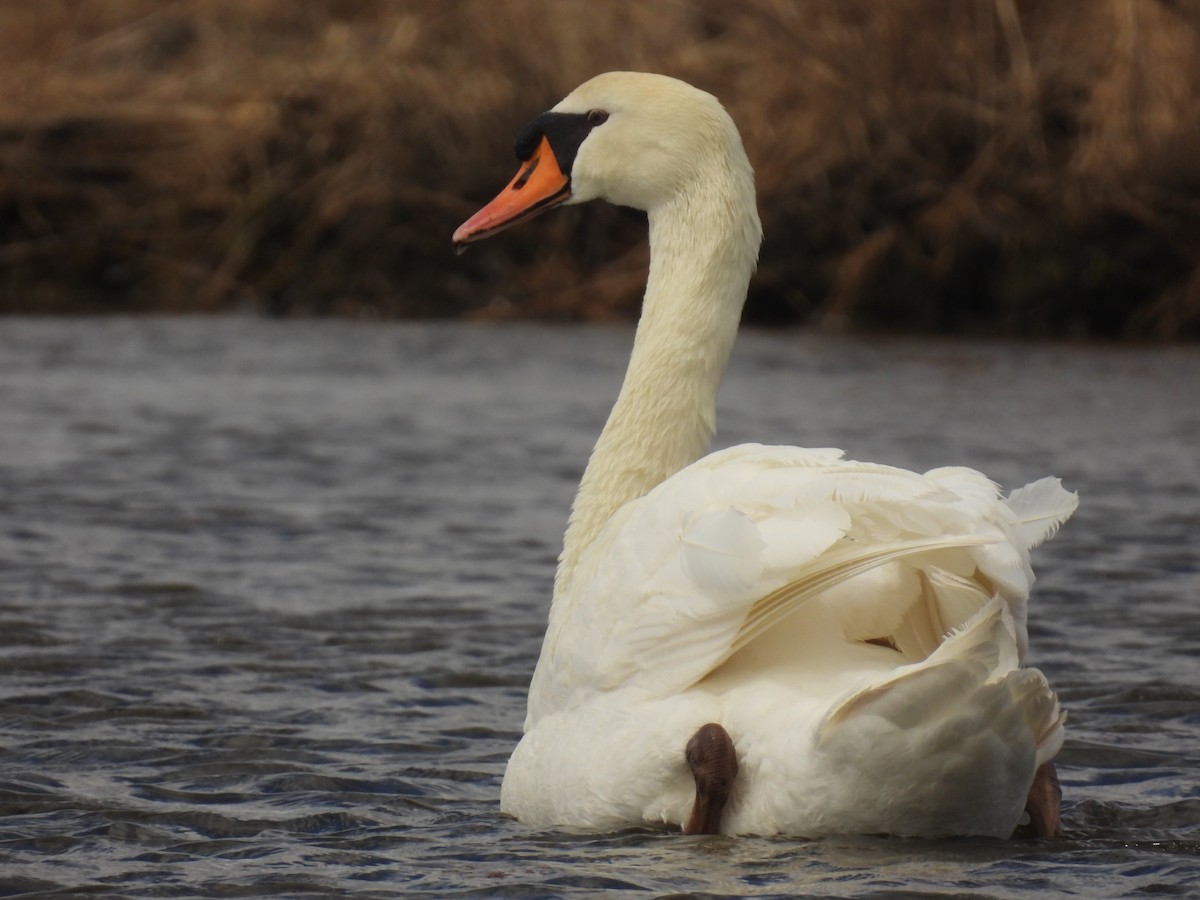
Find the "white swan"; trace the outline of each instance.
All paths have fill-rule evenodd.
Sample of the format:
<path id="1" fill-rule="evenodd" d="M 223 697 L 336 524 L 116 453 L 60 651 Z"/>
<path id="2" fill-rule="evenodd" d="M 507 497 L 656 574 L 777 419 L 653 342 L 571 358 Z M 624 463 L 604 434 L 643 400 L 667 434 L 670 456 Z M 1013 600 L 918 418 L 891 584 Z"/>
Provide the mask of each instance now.
<path id="1" fill-rule="evenodd" d="M 1009 836 L 1029 812 L 1035 835 L 1053 832 L 1059 814 L 1051 760 L 1062 743 L 1064 714 L 1041 672 L 1021 666 L 1026 647 L 1026 601 L 1033 577 L 1027 553 L 1070 516 L 1078 500 L 1047 478 L 1002 498 L 994 484 L 973 469 L 943 468 L 922 474 L 843 459 L 839 451 L 742 444 L 701 458 L 714 431 L 715 395 L 731 349 L 761 236 L 751 169 L 734 124 L 715 98 L 680 81 L 650 74 L 610 73 L 588 81 L 522 131 L 515 146 L 522 167 L 508 187 L 454 233 L 458 249 L 551 207 L 601 198 L 648 212 L 651 262 L 643 309 L 624 385 L 583 475 L 566 534 L 544 644 L 530 690 L 525 732 L 504 774 L 500 808 L 530 825 L 608 829 L 648 820 L 682 824 L 686 831 L 818 835 L 837 832 Z"/>

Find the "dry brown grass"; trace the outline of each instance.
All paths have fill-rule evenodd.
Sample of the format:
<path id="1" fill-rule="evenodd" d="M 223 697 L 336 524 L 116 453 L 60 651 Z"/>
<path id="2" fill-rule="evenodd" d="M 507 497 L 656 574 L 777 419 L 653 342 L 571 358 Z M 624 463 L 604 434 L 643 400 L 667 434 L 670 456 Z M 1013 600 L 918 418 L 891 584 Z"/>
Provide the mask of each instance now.
<path id="1" fill-rule="evenodd" d="M 615 317 L 634 312 L 645 265 L 642 224 L 636 214 L 608 209 L 566 210 L 455 259 L 447 235 L 511 175 L 510 139 L 526 120 L 595 72 L 626 67 L 675 74 L 719 95 L 738 121 L 757 170 L 767 240 L 748 315 L 763 320 L 949 330 L 1156 336 L 1200 335 L 1200 0 L 753 0 L 627 4 L 566 0 L 80 0 L 0 0 L 0 311 L 263 309 L 273 313 Z"/>

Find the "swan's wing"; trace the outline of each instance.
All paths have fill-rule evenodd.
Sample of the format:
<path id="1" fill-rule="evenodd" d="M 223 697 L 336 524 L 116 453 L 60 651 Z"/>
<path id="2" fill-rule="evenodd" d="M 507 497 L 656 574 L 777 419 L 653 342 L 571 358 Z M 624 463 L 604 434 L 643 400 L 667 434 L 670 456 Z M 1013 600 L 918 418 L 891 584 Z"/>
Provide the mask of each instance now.
<path id="1" fill-rule="evenodd" d="M 994 820 L 1005 837 L 1021 812 L 1034 771 L 1058 752 L 1063 740 L 1065 715 L 1041 671 L 1017 667 L 1016 627 L 1003 600 L 998 595 L 944 642 L 926 661 L 898 668 L 891 676 L 856 692 L 833 706 L 816 732 L 816 750 L 830 760 L 873 759 L 877 765 L 856 767 L 843 784 L 840 799 L 849 810 L 870 810 L 859 827 L 869 829 L 879 797 L 888 796 L 895 809 L 905 810 L 902 819 L 892 825 L 903 833 L 958 833 L 979 827 L 978 810 L 1002 811 Z M 934 795 L 971 799 L 971 803 L 938 804 L 928 802 L 931 782 L 937 785 Z M 895 767 L 895 760 L 904 760 L 902 772 Z M 910 752 L 915 745 L 922 749 L 916 757 Z"/>
<path id="2" fill-rule="evenodd" d="M 833 613 L 830 640 L 862 641 L 886 638 L 910 660 L 924 658 L 940 644 L 946 632 L 963 624 L 999 592 L 1012 607 L 1023 603 L 1029 585 L 1026 538 L 1045 527 L 1030 525 L 1028 535 L 993 483 L 969 469 L 945 469 L 924 476 L 893 468 L 843 460 L 839 451 L 743 445 L 706 457 L 619 510 L 584 556 L 571 581 L 555 603 L 531 697 L 531 717 L 540 709 L 563 708 L 595 691 L 635 686 L 654 696 L 686 689 L 818 598 Z M 1025 511 L 1039 521 L 1051 505 L 1049 493 Z M 1024 609 L 1011 611 L 1023 644 Z"/>

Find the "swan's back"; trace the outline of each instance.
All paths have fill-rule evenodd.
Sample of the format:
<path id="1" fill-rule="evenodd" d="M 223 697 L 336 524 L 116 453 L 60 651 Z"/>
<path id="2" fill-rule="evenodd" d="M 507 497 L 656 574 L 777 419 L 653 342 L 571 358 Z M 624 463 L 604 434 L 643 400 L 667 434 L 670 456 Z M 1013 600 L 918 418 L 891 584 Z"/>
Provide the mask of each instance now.
<path id="1" fill-rule="evenodd" d="M 552 608 L 543 664 L 561 657 L 577 660 L 568 673 L 558 670 L 551 681 L 536 678 L 531 696 L 559 708 L 564 696 L 587 687 L 635 685 L 650 694 L 669 695 L 733 669 L 743 672 L 782 666 L 835 670 L 847 653 L 876 661 L 869 667 L 887 670 L 924 661 L 997 596 L 1013 624 L 1017 664 L 1022 664 L 1027 644 L 1026 603 L 1033 580 L 1028 551 L 1051 534 L 1072 513 L 1078 500 L 1050 478 L 1021 489 L 1005 502 L 996 485 L 974 470 L 944 467 L 922 475 L 894 467 L 844 460 L 840 451 L 743 445 L 707 456 L 621 509 L 585 554 L 581 567 Z M 530 724 L 538 718 L 531 702 Z"/>

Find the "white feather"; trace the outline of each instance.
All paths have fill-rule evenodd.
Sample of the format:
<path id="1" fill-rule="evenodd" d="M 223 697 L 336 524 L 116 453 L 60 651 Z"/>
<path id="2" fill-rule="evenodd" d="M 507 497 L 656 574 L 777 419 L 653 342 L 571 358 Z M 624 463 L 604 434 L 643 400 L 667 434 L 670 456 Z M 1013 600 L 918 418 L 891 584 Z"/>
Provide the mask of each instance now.
<path id="1" fill-rule="evenodd" d="M 1008 499 L 1008 504 L 1018 520 L 1015 535 L 1028 550 L 1053 537 L 1062 524 L 1072 515 L 1078 505 L 1078 494 L 1062 489 L 1060 478 L 1046 477 L 1011 492 Z"/>
<path id="2" fill-rule="evenodd" d="M 683 571 L 690 583 L 691 593 L 731 597 L 743 595 L 754 588 L 762 574 L 764 543 L 754 522 L 736 509 L 729 507 L 694 517 L 685 523 L 681 540 L 681 562 Z"/>

